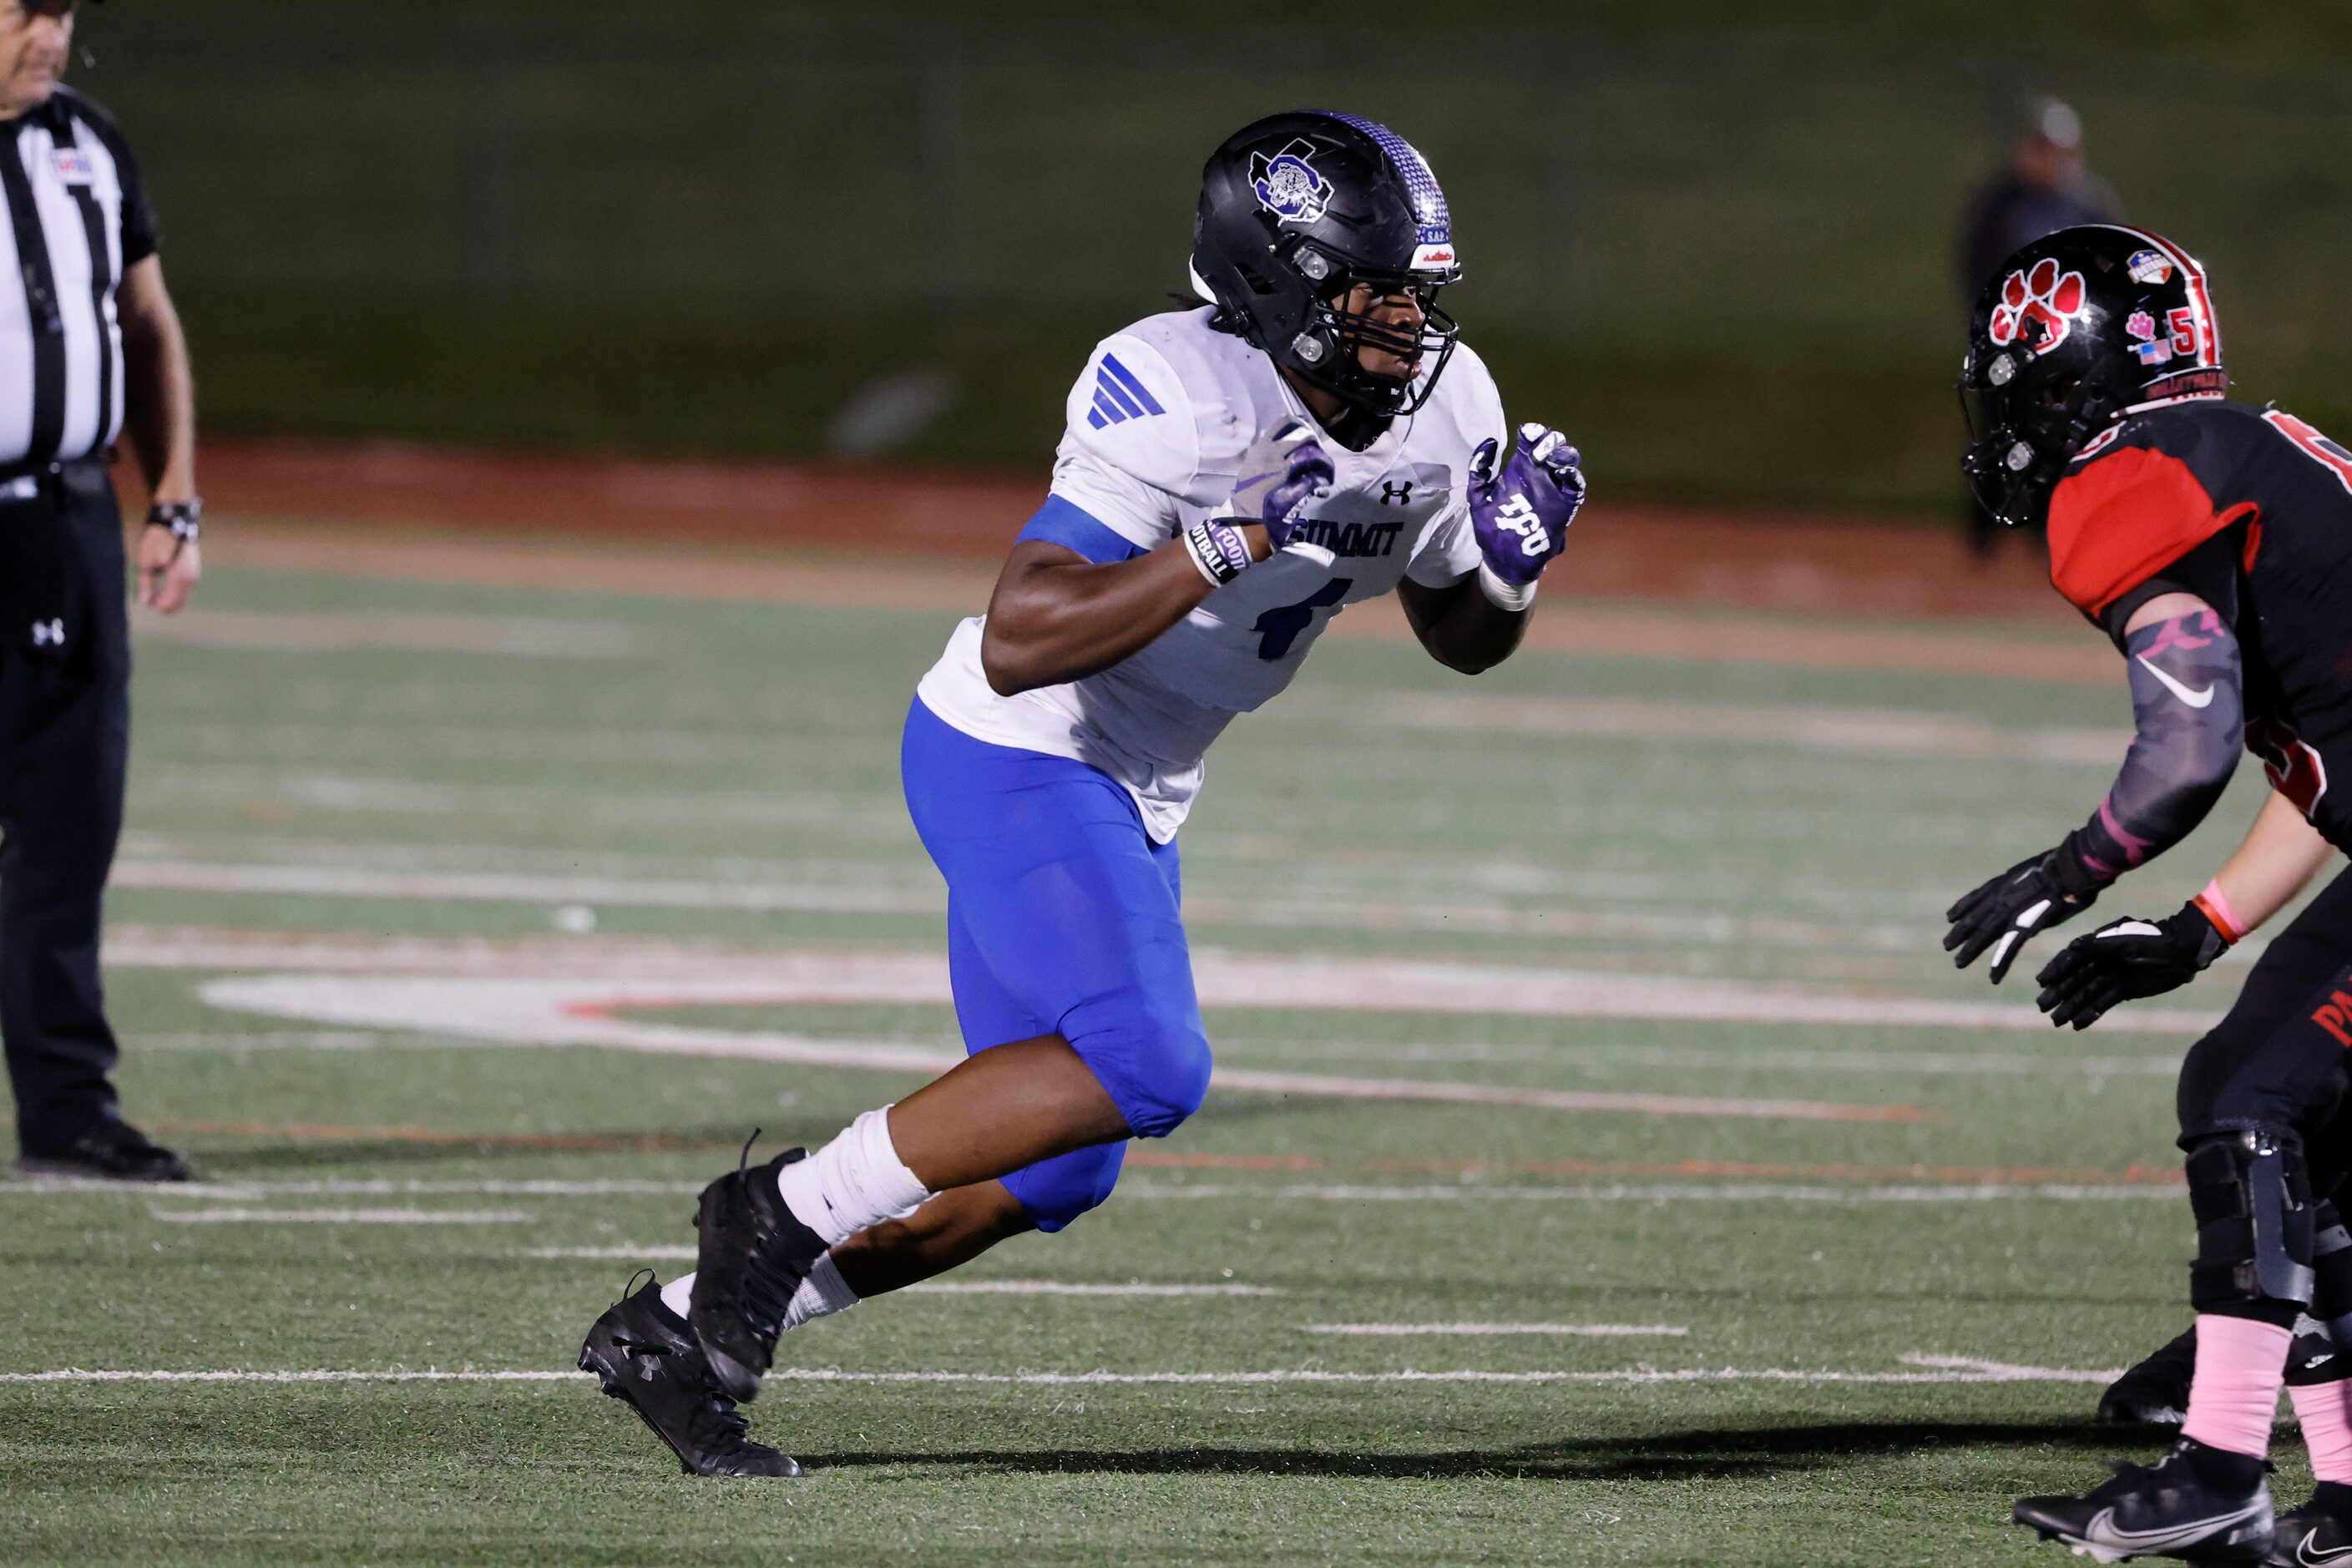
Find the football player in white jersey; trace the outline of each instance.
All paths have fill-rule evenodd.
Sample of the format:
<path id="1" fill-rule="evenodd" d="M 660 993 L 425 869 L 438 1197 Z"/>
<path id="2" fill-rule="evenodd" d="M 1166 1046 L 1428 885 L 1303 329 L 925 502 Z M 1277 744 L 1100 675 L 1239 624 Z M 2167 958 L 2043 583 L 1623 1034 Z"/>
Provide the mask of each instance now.
<path id="1" fill-rule="evenodd" d="M 1199 1107 L 1211 1069 L 1181 917 L 1177 833 L 1202 784 L 1204 751 L 1231 719 L 1280 692 L 1329 621 L 1350 603 L 1395 591 L 1420 642 L 1447 667 L 1475 674 L 1508 657 L 1520 643 L 1538 583 L 1585 495 L 1577 453 L 1556 430 L 1507 426 L 1493 380 L 1435 301 L 1460 273 L 1445 199 L 1421 154 L 1385 126 L 1345 114 L 1294 111 L 1244 127 L 1207 162 L 1190 270 L 1202 307 L 1146 318 L 1099 343 L 1071 394 L 1049 499 L 1018 536 L 984 616 L 963 623 L 917 691 L 903 736 L 902 775 L 911 817 L 950 888 L 949 959 L 967 1060 L 901 1101 L 868 1112 L 811 1156 L 799 1150 L 718 1178 L 701 1194 L 698 1271 L 627 1295 L 592 1329 L 581 1359 L 698 1474 L 793 1475 L 794 1461 L 750 1439 L 736 1404 L 754 1397 L 783 1330 L 960 1265 L 1013 1234 L 1058 1230 L 1110 1194 L 1129 1138 L 1165 1136 Z"/>

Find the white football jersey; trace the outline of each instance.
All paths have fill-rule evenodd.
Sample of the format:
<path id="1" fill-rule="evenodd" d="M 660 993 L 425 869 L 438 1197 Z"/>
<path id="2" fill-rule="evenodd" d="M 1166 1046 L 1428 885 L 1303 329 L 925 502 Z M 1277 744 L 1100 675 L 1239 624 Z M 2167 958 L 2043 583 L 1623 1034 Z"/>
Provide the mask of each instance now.
<path id="1" fill-rule="evenodd" d="M 1348 605 L 1392 591 L 1402 577 L 1443 587 L 1475 571 L 1479 558 L 1465 504 L 1470 454 L 1480 441 L 1511 439 L 1492 376 L 1476 354 L 1458 343 L 1431 400 L 1414 415 L 1399 418 L 1360 454 L 1328 437 L 1265 353 L 1212 326 L 1205 308 L 1151 316 L 1100 342 L 1067 399 L 1067 431 L 1058 449 L 1051 494 L 1083 511 L 1139 553 L 1162 546 L 1194 522 L 1228 508 L 1250 446 L 1287 417 L 1306 418 L 1336 466 L 1336 480 L 1297 537 L 1331 552 L 1329 566 L 1290 550 L 1250 568 L 1125 662 L 1074 682 L 1001 697 L 987 685 L 979 656 L 984 616 L 963 621 L 918 689 L 922 701 L 950 725 L 991 743 L 1075 758 L 1101 769 L 1130 790 L 1155 842 L 1173 837 L 1202 781 L 1204 751 L 1236 712 L 1255 710 L 1286 687 L 1326 625 Z"/>

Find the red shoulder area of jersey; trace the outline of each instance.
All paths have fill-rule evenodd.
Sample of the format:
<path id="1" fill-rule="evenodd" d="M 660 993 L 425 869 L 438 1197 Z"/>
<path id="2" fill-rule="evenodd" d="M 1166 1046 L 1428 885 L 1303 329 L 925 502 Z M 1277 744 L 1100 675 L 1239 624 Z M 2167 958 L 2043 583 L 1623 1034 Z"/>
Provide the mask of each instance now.
<path id="1" fill-rule="evenodd" d="M 2054 489 L 2047 514 L 2053 584 L 2080 610 L 2096 618 L 2111 604 L 2256 507 L 2248 501 L 2221 510 L 2184 460 L 2148 447 L 2116 445 L 2064 478 Z"/>

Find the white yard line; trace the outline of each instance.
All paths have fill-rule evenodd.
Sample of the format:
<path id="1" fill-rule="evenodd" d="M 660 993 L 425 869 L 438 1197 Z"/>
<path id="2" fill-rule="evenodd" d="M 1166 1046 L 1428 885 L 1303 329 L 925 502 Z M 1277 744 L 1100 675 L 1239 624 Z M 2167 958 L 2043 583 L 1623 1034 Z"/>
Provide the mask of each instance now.
<path id="1" fill-rule="evenodd" d="M 1618 1202 L 1651 1203 L 1771 1201 L 1838 1204 L 1886 1203 L 1937 1204 L 2026 1200 L 2079 1202 L 2148 1199 L 2181 1202 L 2186 1190 L 2177 1184 L 2055 1184 L 1839 1186 L 1742 1182 L 1665 1184 L 1493 1185 L 1482 1183 L 1396 1186 L 1343 1184 L 1269 1186 L 1137 1182 L 1121 1184 L 1118 1196 L 1136 1199 L 1287 1201 L 1352 1203 Z"/>
<path id="2" fill-rule="evenodd" d="M 2178 1183 L 2035 1183 L 1816 1184 L 1744 1181 L 1669 1184 L 1501 1184 L 1470 1182 L 1409 1185 L 1193 1183 L 1136 1179 L 1120 1184 L 1120 1199 L 1265 1202 L 1477 1204 L 1486 1202 L 1754 1202 L 1945 1204 L 2002 1201 L 2089 1202 L 2183 1199 L 2185 1190 Z M 668 1197 L 698 1194 L 705 1184 L 692 1181 L 483 1179 L 435 1181 L 327 1180 L 186 1184 L 168 1188 L 168 1197 L 250 1200 L 294 1196 L 391 1196 L 483 1195 L 551 1197 Z M 157 1197 L 155 1188 L 59 1178 L 0 1179 L 0 1199 L 99 1195 Z M 657 1251 L 624 1248 L 612 1253 L 617 1258 L 664 1257 Z M 602 1256 L 598 1249 L 582 1249 L 581 1257 Z M 690 1258 L 691 1249 L 679 1247 L 677 1256 Z"/>
<path id="3" fill-rule="evenodd" d="M 1712 742 L 1745 745 L 1763 744 L 1878 757 L 2016 761 L 2114 770 L 2133 737 L 2129 730 L 2051 727 L 2016 728 L 1963 716 L 1915 710 L 1847 710 L 1795 706 L 1736 707 L 1646 700 L 1463 696 L 1459 694 L 1395 693 L 1349 710 L 1362 723 L 1424 731 Z"/>
<path id="4" fill-rule="evenodd" d="M 513 974 L 530 961 L 517 952 L 507 973 L 365 973 L 369 954 L 351 942 L 329 942 L 323 973 L 283 973 L 214 979 L 199 994 L 215 1006 L 310 1023 L 546 1046 L 587 1046 L 649 1054 L 734 1058 L 930 1075 L 955 1065 L 961 1051 L 914 1043 L 702 1027 L 644 1020 L 644 1012 L 703 1008 L 950 1003 L 944 961 L 929 952 L 678 955 L 678 965 L 637 969 L 618 953 L 579 951 L 572 963 L 598 962 L 599 974 Z M 1212 949 L 1201 952 L 1195 973 L 1206 1006 L 2042 1031 L 2048 1024 L 2030 1005 L 1938 1001 L 1792 984 L 1684 980 L 1461 963 L 1234 953 Z M 1508 1106 L 1557 1110 L 1782 1120 L 1922 1121 L 1915 1108 L 1799 1100 L 1559 1089 L 1414 1079 L 1375 1079 L 1226 1067 L 1212 1080 L 1223 1090 L 1376 1100 Z M 2127 1023 L 2144 1031 L 2183 1035 L 2210 1026 L 2208 1014 L 2156 1008 L 2134 1013 Z M 289 955 L 261 942 L 244 954 L 247 963 Z M 195 952 L 180 952 L 184 967 L 210 967 Z"/>
<path id="5" fill-rule="evenodd" d="M 453 1180 L 323 1179 L 173 1184 L 166 1187 L 47 1176 L 0 1181 L 0 1197 L 110 1194 L 119 1196 L 242 1199 L 292 1196 L 414 1196 L 436 1195 L 576 1196 L 667 1196 L 699 1194 L 706 1182 L 627 1179 L 589 1180 L 462 1179 Z"/>
<path id="6" fill-rule="evenodd" d="M 984 1279 L 970 1281 L 931 1280 L 905 1287 L 907 1292 L 964 1296 L 988 1295 L 1124 1298 L 1269 1297 L 1281 1293 L 1274 1288 L 1230 1283 L 1174 1284 L 1131 1281 L 1121 1283 L 1077 1283 L 1058 1281 Z"/>
<path id="7" fill-rule="evenodd" d="M 978 1280 L 929 1280 L 904 1287 L 897 1294 L 909 1293 L 961 1296 L 1013 1296 L 1126 1298 L 1264 1297 L 1280 1294 L 1275 1288 L 1229 1283 L 1182 1284 L 1132 1281 L 1118 1283 L 1085 1283 L 1041 1280 L 982 1279 Z M 531 1249 L 526 1256 L 539 1259 L 651 1262 L 696 1260 L 697 1248 L 681 1245 L 656 1245 L 644 1247 L 552 1247 Z"/>
<path id="8" fill-rule="evenodd" d="M 749 881 L 572 875 L 280 861 L 248 863 L 143 855 L 116 861 L 110 885 L 145 890 L 722 910 L 938 915 L 946 910 L 945 892 L 932 886 L 887 887 L 871 882 Z M 1708 945 L 1916 952 L 1935 933 L 1889 923 L 1849 926 L 1783 918 L 1363 898 L 1308 898 L 1274 893 L 1262 897 L 1194 892 L 1186 900 L 1186 916 L 1196 925 L 1231 924 L 1262 928 L 1446 931 Z"/>
<path id="9" fill-rule="evenodd" d="M 245 1224 L 315 1223 L 357 1225 L 417 1225 L 422 1224 L 481 1225 L 530 1223 L 535 1216 L 526 1212 L 510 1210 L 441 1210 L 409 1208 L 330 1208 L 306 1209 L 220 1208 L 174 1210 L 151 1206 L 150 1216 L 163 1222 L 184 1224 Z"/>
<path id="10" fill-rule="evenodd" d="M 1551 1042 L 1409 1042 L 1339 1039 L 1290 1040 L 1218 1035 L 1213 1044 L 1220 1056 L 1257 1056 L 1308 1061 L 1383 1061 L 1423 1064 L 1619 1065 L 1655 1068 L 1921 1076 L 2178 1077 L 2180 1051 L 2133 1056 L 2040 1057 L 2011 1052 L 1793 1049 L 1693 1046 L 1580 1045 Z"/>
<path id="11" fill-rule="evenodd" d="M 776 1368 L 767 1375 L 771 1383 L 1056 1386 L 1332 1384 L 1642 1384 L 1771 1383 L 1807 1384 L 1949 1385 L 2041 1382 L 2074 1384 L 2111 1381 L 2115 1373 L 2021 1368 L 1981 1371 L 1969 1363 L 1945 1369 L 1875 1372 L 1782 1368 L 1624 1369 L 1589 1371 L 1403 1370 L 1353 1372 L 1305 1369 L 1219 1372 L 1043 1372 L 858 1371 Z M 0 1384 L 251 1384 L 572 1383 L 590 1375 L 573 1371 L 306 1370 L 293 1371 L 151 1371 L 62 1369 L 44 1372 L 0 1373 Z"/>
<path id="12" fill-rule="evenodd" d="M 1396 1323 L 1299 1324 L 1297 1331 L 1325 1335 L 1374 1337 L 1444 1336 L 1452 1337 L 1515 1336 L 1616 1337 L 1687 1337 L 1688 1327 L 1657 1325 L 1459 1322 L 1455 1323 Z"/>
<path id="13" fill-rule="evenodd" d="M 508 1035 L 528 1019 L 530 1043 L 610 1044 L 625 1037 L 577 1026 L 635 1009 L 713 1005 L 951 1005 L 944 953 L 925 950 L 758 952 L 564 942 L 507 946 L 407 940 L 373 946 L 352 938 L 272 938 L 257 933 L 157 933 L 151 943 L 121 932 L 110 942 L 110 960 L 151 966 L 276 972 L 212 983 L 205 993 L 221 1005 L 353 1026 Z M 1323 954 L 1266 954 L 1204 947 L 1195 952 L 1195 980 L 1204 1007 L 2018 1031 L 2047 1035 L 2048 1020 L 2029 1003 L 1956 1001 L 1888 994 L 1869 988 L 1587 972 L 1553 968 Z M 2140 1033 L 2190 1036 L 2211 1026 L 2218 1013 L 2148 1007 L 2105 1021 Z M 548 1037 L 556 1018 L 573 1026 L 559 1038 Z"/>
<path id="14" fill-rule="evenodd" d="M 1929 1369 L 1970 1373 L 1998 1382 L 2053 1382 L 2097 1384 L 2111 1383 L 2122 1375 L 2123 1369 L 2090 1370 L 2056 1369 L 1951 1355 L 1935 1355 L 1913 1352 L 1897 1358 L 1906 1364 Z"/>

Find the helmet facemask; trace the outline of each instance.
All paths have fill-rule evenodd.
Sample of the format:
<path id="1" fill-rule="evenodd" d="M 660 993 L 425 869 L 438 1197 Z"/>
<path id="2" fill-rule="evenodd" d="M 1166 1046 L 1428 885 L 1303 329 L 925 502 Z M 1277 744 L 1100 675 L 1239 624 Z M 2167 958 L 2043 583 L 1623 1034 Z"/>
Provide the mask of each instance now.
<path id="1" fill-rule="evenodd" d="M 2039 526 L 2046 516 L 2051 495 L 2069 463 L 2095 436 L 2116 421 L 2125 402 L 2097 367 L 2036 360 L 2029 322 L 2017 345 L 1972 353 L 1963 365 L 1957 389 L 1969 439 L 1961 469 L 1977 501 L 1988 514 L 2007 526 Z"/>
<path id="2" fill-rule="evenodd" d="M 1439 292 L 1456 274 L 1375 272 L 1357 268 L 1312 246 L 1301 244 L 1290 258 L 1300 273 L 1314 282 L 1318 294 L 1308 329 L 1296 337 L 1277 357 L 1305 379 L 1333 393 L 1348 404 L 1379 419 L 1413 414 L 1430 399 L 1457 340 L 1460 326 L 1437 302 Z M 1370 289 L 1376 305 L 1401 295 L 1412 298 L 1422 319 L 1417 331 L 1374 312 L 1349 310 L 1347 300 L 1360 283 Z M 1408 368 L 1404 376 L 1379 374 L 1363 366 L 1364 349 L 1401 360 Z"/>

